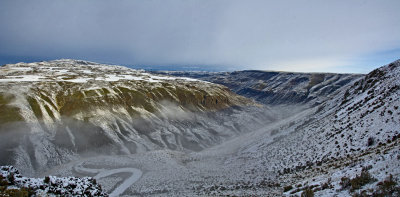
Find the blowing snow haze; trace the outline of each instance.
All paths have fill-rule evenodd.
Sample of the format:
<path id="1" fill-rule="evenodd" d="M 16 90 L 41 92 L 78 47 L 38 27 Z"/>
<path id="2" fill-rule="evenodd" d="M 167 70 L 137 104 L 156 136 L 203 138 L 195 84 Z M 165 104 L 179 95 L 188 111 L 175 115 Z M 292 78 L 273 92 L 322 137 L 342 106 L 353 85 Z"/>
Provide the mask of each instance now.
<path id="1" fill-rule="evenodd" d="M 0 1 L 0 63 L 4 64 L 0 69 L 0 196 L 273 196 L 400 196 L 400 59 L 400 1 L 304 1 L 169 0 L 117 1 L 88 0 L 78 1 L 5 1 Z"/>
<path id="2" fill-rule="evenodd" d="M 396 0 L 372 1 L 367 0 L 322 2 L 313 0 L 287 1 L 275 1 L 253 0 L 248 1 L 224 0 L 184 1 L 180 0 L 122 1 L 114 2 L 101 0 L 69 1 L 61 1 L 41 0 L 37 1 L 3 0 L 0 4 L 0 23 L 2 30 L 0 34 L 0 64 L 15 63 L 22 61 L 29 62 L 64 58 L 89 60 L 98 62 L 119 64 L 151 69 L 192 70 L 236 70 L 251 69 L 314 72 L 331 72 L 366 73 L 377 66 L 396 60 L 400 52 L 400 2 Z"/>

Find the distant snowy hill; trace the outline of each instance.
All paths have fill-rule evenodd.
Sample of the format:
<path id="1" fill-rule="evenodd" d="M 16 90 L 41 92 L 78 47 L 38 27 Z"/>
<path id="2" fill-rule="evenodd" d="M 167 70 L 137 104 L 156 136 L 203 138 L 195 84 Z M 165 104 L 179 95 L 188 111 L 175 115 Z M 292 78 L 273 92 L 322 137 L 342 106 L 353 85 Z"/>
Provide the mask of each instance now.
<path id="1" fill-rule="evenodd" d="M 193 72 L 171 71 L 158 71 L 152 73 L 157 73 L 182 77 L 189 77 L 224 85 L 228 87 L 237 94 L 250 98 L 262 103 L 269 105 L 290 104 L 297 104 L 301 105 L 308 104 L 317 104 L 323 102 L 327 99 L 339 89 L 362 77 L 362 75 L 356 74 L 315 73 L 303 73 L 283 72 L 248 70 L 246 71 L 224 72 Z"/>

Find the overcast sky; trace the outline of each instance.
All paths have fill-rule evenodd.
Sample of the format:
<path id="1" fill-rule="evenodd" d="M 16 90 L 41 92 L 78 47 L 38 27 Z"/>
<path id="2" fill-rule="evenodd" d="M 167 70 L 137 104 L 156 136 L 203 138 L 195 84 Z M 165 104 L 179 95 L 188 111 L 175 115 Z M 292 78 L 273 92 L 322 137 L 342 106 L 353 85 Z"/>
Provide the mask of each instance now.
<path id="1" fill-rule="evenodd" d="M 310 0 L 279 0 L 274 1 L 262 0 L 120 0 L 113 1 L 95 0 L 38 0 L 34 1 L 0 0 L 0 64 L 8 63 L 70 58 L 117 64 L 142 66 L 173 65 L 177 67 L 196 66 L 206 69 L 220 67 L 227 70 L 258 69 L 267 70 L 342 72 L 359 72 L 364 73 L 389 62 L 400 58 L 400 0 L 336 0 L 332 1 Z"/>

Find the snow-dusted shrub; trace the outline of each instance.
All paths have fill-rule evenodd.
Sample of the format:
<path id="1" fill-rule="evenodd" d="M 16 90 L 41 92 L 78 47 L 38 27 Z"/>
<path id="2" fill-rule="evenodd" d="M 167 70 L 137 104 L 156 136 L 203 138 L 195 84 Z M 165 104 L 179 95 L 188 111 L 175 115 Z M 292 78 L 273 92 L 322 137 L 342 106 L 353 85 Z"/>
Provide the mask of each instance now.
<path id="1" fill-rule="evenodd" d="M 285 186 L 283 189 L 284 193 L 285 192 L 289 191 L 293 189 L 293 186 L 291 185 L 287 185 L 289 186 Z"/>
<path id="2" fill-rule="evenodd" d="M 301 194 L 301 197 L 314 197 L 314 191 L 310 188 L 305 189 Z"/>
<path id="3" fill-rule="evenodd" d="M 363 186 L 369 183 L 375 182 L 376 180 L 376 179 L 372 177 L 372 176 L 368 171 L 364 170 L 363 170 L 360 175 L 358 175 L 354 178 L 350 180 L 350 182 L 351 186 L 350 191 L 358 190 L 359 189 Z"/>
<path id="4" fill-rule="evenodd" d="M 397 182 L 394 180 L 392 175 L 389 175 L 384 181 L 380 182 L 377 184 L 378 188 L 378 190 L 373 193 L 373 196 L 400 196 L 400 187 L 397 186 Z"/>
<path id="5" fill-rule="evenodd" d="M 372 137 L 369 137 L 367 141 L 367 146 L 371 146 L 374 145 L 375 141 L 376 140 Z"/>
<path id="6" fill-rule="evenodd" d="M 351 186 L 350 181 L 351 180 L 347 177 L 342 177 L 341 180 L 341 182 L 339 183 L 344 191 L 344 189 L 347 189 Z"/>
<path id="7" fill-rule="evenodd" d="M 347 177 L 342 177 L 341 180 L 340 185 L 341 185 L 343 190 L 346 189 L 350 189 L 351 193 L 352 192 L 359 189 L 363 186 L 370 183 L 378 181 L 368 172 L 368 169 L 369 167 L 366 168 L 363 168 L 361 174 L 359 175 L 355 175 L 357 176 L 352 179 L 351 179 Z"/>

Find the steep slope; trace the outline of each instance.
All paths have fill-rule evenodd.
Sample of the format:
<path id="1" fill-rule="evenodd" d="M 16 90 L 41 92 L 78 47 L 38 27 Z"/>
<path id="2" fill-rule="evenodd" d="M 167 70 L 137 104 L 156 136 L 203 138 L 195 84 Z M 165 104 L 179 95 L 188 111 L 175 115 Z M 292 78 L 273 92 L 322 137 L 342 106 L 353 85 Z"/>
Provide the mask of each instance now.
<path id="1" fill-rule="evenodd" d="M 153 173 L 144 175 L 143 180 L 136 183 L 134 191 L 138 194 L 144 196 L 170 195 L 189 196 L 298 196 L 306 192 L 313 193 L 317 196 L 391 196 L 399 196 L 400 166 L 400 94 L 400 60 L 388 65 L 373 71 L 367 75 L 340 88 L 328 95 L 327 100 L 319 105 L 310 105 L 297 113 L 293 111 L 293 115 L 282 119 L 278 119 L 262 128 L 196 153 L 184 154 L 173 152 L 159 152 L 144 156 L 143 160 L 152 160 L 148 157 L 160 157 L 162 162 L 154 162 L 156 167 L 142 166 L 140 167 Z M 282 111 L 290 112 L 294 105 L 281 106 Z M 166 162 L 168 166 L 168 172 L 161 168 Z"/>
<path id="2" fill-rule="evenodd" d="M 382 192 L 377 181 L 382 181 L 392 173 L 394 180 L 400 180 L 400 108 L 400 60 L 373 71 L 361 79 L 342 89 L 341 93 L 319 106 L 311 109 L 301 116 L 278 125 L 258 134 L 254 141 L 243 146 L 236 156 L 228 159 L 232 168 L 239 163 L 247 163 L 241 168 L 254 174 L 256 180 L 261 181 L 266 171 L 276 175 L 277 182 L 284 186 L 289 186 L 286 194 L 299 194 L 310 187 L 315 191 L 317 196 L 339 194 L 345 196 L 363 192 L 369 194 Z M 363 172 L 366 177 L 371 176 L 367 182 L 355 182 Z M 347 178 L 353 179 L 354 184 L 360 184 L 347 186 L 343 181 Z M 329 186 L 322 186 L 329 181 Z M 373 188 L 369 192 L 367 188 Z"/>
<path id="3" fill-rule="evenodd" d="M 2 164 L 15 164 L 23 172 L 32 172 L 73 159 L 77 156 L 95 151 L 104 154 L 127 154 L 159 149 L 167 149 L 187 151 L 197 151 L 240 133 L 249 131 L 266 123 L 269 115 L 263 108 L 250 100 L 232 93 L 229 89 L 223 86 L 188 78 L 170 77 L 149 74 L 139 70 L 134 70 L 119 66 L 102 65 L 90 62 L 73 60 L 57 60 L 55 61 L 23 64 L 7 65 L 0 68 L 0 132 L 3 139 L 9 139 L 0 146 L 4 151 L 0 156 Z"/>
<path id="4" fill-rule="evenodd" d="M 215 73 L 211 72 L 153 72 L 177 76 L 195 78 L 227 86 L 233 91 L 238 94 L 268 105 L 287 104 L 294 104 L 299 105 L 320 103 L 325 101 L 330 95 L 340 88 L 362 77 L 362 75 L 356 74 L 313 73 L 302 73 L 280 72 L 250 70 L 246 71 L 224 72 Z"/>

